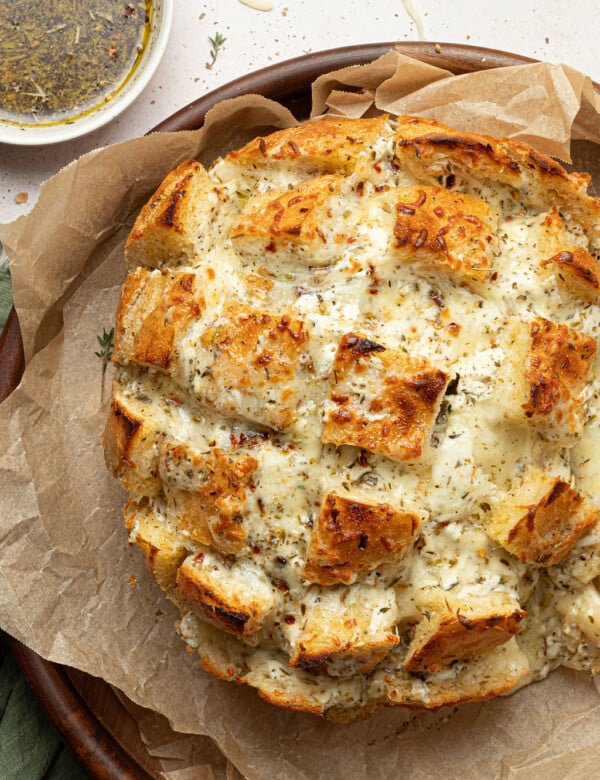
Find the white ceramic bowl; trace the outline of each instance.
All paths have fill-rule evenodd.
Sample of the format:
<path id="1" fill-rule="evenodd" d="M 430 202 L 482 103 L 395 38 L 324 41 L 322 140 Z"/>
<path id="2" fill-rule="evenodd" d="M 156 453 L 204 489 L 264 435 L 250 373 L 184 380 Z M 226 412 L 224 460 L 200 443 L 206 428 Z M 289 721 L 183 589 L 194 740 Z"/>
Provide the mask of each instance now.
<path id="1" fill-rule="evenodd" d="M 43 145 L 66 141 L 93 131 L 106 124 L 120 113 L 136 99 L 151 79 L 165 51 L 171 27 L 174 5 L 174 0 L 154 0 L 154 13 L 147 45 L 133 74 L 126 83 L 115 95 L 111 101 L 101 104 L 97 109 L 80 117 L 53 125 L 33 125 L 23 126 L 0 123 L 0 143 L 7 143 L 19 145 Z"/>

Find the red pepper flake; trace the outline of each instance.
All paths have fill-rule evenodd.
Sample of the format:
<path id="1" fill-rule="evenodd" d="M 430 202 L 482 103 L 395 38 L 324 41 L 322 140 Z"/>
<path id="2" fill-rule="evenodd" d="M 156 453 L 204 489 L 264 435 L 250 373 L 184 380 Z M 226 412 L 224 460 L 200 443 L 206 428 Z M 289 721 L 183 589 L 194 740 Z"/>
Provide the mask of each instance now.
<path id="1" fill-rule="evenodd" d="M 284 618 L 284 622 L 289 625 L 291 625 L 295 623 L 295 617 L 292 615 L 286 615 Z"/>

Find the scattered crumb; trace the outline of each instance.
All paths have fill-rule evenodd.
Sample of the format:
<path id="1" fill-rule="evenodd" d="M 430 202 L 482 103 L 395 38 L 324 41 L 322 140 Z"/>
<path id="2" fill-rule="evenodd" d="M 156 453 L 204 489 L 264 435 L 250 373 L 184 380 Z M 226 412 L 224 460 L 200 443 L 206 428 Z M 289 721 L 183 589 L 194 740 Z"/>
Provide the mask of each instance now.
<path id="1" fill-rule="evenodd" d="M 281 14 L 283 17 L 287 16 L 288 12 L 288 7 L 284 7 L 282 10 Z"/>
<path id="2" fill-rule="evenodd" d="M 550 40 L 549 41 L 549 37 L 546 37 L 545 39 L 545 43 L 548 44 L 549 44 Z"/>
<path id="3" fill-rule="evenodd" d="M 137 579 L 135 573 L 132 572 L 129 576 L 127 581 L 129 585 L 133 588 L 137 585 Z"/>
<path id="4" fill-rule="evenodd" d="M 28 202 L 28 193 L 24 192 L 19 192 L 21 193 L 16 194 L 14 198 L 15 203 L 21 205 L 19 204 L 24 204 Z"/>
<path id="5" fill-rule="evenodd" d="M 439 54 L 440 52 L 441 54 L 441 48 L 440 44 L 436 44 L 434 48 L 435 52 Z"/>

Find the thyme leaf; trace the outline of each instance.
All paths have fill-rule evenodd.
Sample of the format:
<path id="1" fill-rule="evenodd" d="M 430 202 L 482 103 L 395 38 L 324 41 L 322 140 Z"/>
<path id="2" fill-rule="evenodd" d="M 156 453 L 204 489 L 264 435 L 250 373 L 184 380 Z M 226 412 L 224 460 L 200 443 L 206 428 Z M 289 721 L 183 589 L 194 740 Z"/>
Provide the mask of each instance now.
<path id="1" fill-rule="evenodd" d="M 100 351 L 96 351 L 95 355 L 100 358 L 106 363 L 112 359 L 114 344 L 114 326 L 108 332 L 104 327 L 102 336 L 97 335 L 96 337 L 101 349 Z"/>

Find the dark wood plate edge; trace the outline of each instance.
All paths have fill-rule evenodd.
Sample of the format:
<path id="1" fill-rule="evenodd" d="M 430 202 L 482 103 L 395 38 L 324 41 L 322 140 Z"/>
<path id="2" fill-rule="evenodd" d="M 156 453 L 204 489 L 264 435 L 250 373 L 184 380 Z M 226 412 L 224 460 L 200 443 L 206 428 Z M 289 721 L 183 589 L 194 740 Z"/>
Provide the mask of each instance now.
<path id="1" fill-rule="evenodd" d="M 245 94 L 257 93 L 282 103 L 292 110 L 294 102 L 304 97 L 310 84 L 321 74 L 351 66 L 365 64 L 374 60 L 393 49 L 432 65 L 452 71 L 456 75 L 474 71 L 532 63 L 537 61 L 524 56 L 480 47 L 446 43 L 439 44 L 420 42 L 385 42 L 363 45 L 354 45 L 303 55 L 243 76 L 194 101 L 159 124 L 151 132 L 166 132 L 201 128 L 206 113 L 218 102 Z M 282 70 L 286 71 L 282 80 Z"/>
<path id="2" fill-rule="evenodd" d="M 275 64 L 230 82 L 189 104 L 153 128 L 149 132 L 171 132 L 201 128 L 206 113 L 220 101 L 249 93 L 257 93 L 282 103 L 300 118 L 294 109 L 306 105 L 307 90 L 312 82 L 323 73 L 354 65 L 365 64 L 381 56 L 391 49 L 458 74 L 499 67 L 506 67 L 536 62 L 531 58 L 487 48 L 447 43 L 437 44 L 416 42 L 387 42 L 365 45 L 355 45 L 313 53 Z M 17 660 L 51 722 L 88 770 L 100 780 L 134 779 L 151 780 L 150 776 L 118 742 L 115 736 L 103 727 L 83 700 L 63 667 L 42 658 L 9 635 L 8 640 Z M 16 312 L 13 306 L 0 339 L 0 403 L 18 386 L 24 369 L 23 346 Z"/>
<path id="3" fill-rule="evenodd" d="M 56 729 L 91 774 L 103 780 L 152 780 L 151 776 L 121 747 L 115 738 L 98 720 L 80 696 L 62 666 L 46 661 L 12 637 L 8 638 L 11 649 L 46 713 Z"/>

